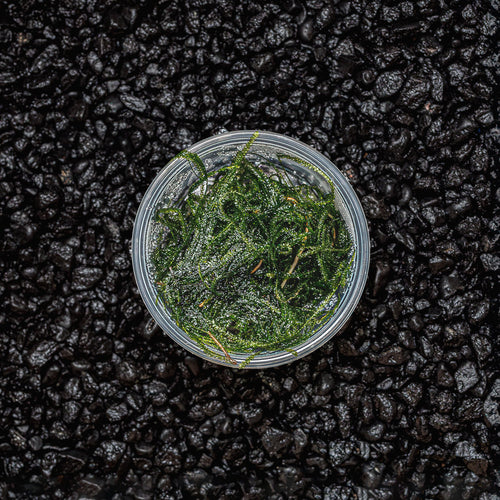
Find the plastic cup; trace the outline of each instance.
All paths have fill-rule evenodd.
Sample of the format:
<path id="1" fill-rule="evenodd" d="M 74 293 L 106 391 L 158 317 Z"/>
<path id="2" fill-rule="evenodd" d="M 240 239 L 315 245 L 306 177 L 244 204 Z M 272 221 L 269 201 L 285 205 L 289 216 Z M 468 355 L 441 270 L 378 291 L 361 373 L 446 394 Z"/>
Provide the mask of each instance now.
<path id="1" fill-rule="evenodd" d="M 322 325 L 303 343 L 293 347 L 294 353 L 283 350 L 259 353 L 245 365 L 247 369 L 259 369 L 273 367 L 292 362 L 313 352 L 343 329 L 358 304 L 366 283 L 369 265 L 370 245 L 367 222 L 360 202 L 345 176 L 325 156 L 299 141 L 280 134 L 269 132 L 259 132 L 259 136 L 248 153 L 247 158 L 258 165 L 263 156 L 271 161 L 276 161 L 276 152 L 296 157 L 315 166 L 331 179 L 335 187 L 336 205 L 344 219 L 352 237 L 355 253 L 352 269 L 347 283 L 335 299 L 327 308 L 336 307 L 336 311 L 330 319 Z M 135 220 L 132 239 L 132 259 L 134 273 L 138 288 L 148 310 L 160 327 L 177 343 L 193 354 L 209 361 L 232 367 L 236 366 L 226 361 L 209 355 L 183 330 L 173 320 L 161 301 L 157 301 L 157 291 L 150 259 L 155 245 L 155 236 L 160 227 L 153 221 L 156 210 L 180 201 L 185 197 L 189 188 L 197 179 L 187 160 L 178 158 L 170 161 L 155 178 L 144 195 Z M 193 145 L 188 150 L 199 155 L 209 172 L 229 164 L 236 154 L 251 138 L 253 131 L 244 130 L 225 133 L 208 138 Z M 322 175 L 292 160 L 281 160 L 290 176 L 295 179 L 316 185 L 327 191 L 328 183 Z M 239 364 L 252 354 L 230 352 L 232 359 Z M 225 353 L 218 351 L 222 358 Z"/>

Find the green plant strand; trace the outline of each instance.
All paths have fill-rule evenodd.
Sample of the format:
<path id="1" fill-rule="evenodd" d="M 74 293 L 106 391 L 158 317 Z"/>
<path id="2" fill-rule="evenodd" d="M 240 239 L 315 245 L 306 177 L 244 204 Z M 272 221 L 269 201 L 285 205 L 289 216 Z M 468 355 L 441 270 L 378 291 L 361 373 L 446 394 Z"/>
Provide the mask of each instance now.
<path id="1" fill-rule="evenodd" d="M 168 309 L 173 319 L 210 355 L 231 362 L 231 353 L 249 353 L 241 368 L 260 352 L 279 350 L 295 352 L 292 348 L 302 343 L 334 314 L 339 301 L 331 307 L 339 289 L 345 285 L 351 271 L 354 255 L 352 241 L 343 219 L 335 205 L 333 184 L 318 168 L 297 158 L 285 155 L 278 156 L 276 164 L 264 159 L 256 164 L 246 158 L 257 136 L 257 132 L 228 166 L 210 173 L 196 154 L 184 150 L 176 156 L 188 160 L 199 178 L 189 190 L 188 197 L 177 205 L 159 209 L 156 214 L 156 221 L 163 228 L 152 256 L 159 298 Z M 294 185 L 281 162 L 284 158 L 295 161 L 326 177 L 331 189 L 325 194 L 315 186 L 303 184 Z M 208 178 L 213 178 L 213 185 L 208 186 Z M 272 172 L 265 173 L 261 165 Z"/>

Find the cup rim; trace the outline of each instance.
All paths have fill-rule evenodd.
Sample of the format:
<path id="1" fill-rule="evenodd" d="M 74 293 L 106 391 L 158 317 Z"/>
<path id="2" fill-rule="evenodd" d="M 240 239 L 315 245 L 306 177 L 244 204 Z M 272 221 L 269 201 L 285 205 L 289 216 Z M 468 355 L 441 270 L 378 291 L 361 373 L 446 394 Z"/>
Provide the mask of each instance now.
<path id="1" fill-rule="evenodd" d="M 353 274 L 350 279 L 350 285 L 335 314 L 303 343 L 294 348 L 295 353 L 287 351 L 278 351 L 266 354 L 257 354 L 244 368 L 259 369 L 283 365 L 299 359 L 315 351 L 343 329 L 360 300 L 367 281 L 370 255 L 370 242 L 367 221 L 361 204 L 354 190 L 343 173 L 325 156 L 301 141 L 278 133 L 259 130 L 259 134 L 254 144 L 286 149 L 319 168 L 332 180 L 336 190 L 336 195 L 340 195 L 352 220 L 356 251 L 354 258 Z M 186 161 L 181 158 L 173 158 L 159 172 L 146 190 L 138 209 L 133 228 L 131 250 L 134 276 L 141 296 L 149 312 L 164 332 L 185 349 L 195 355 L 214 363 L 229 367 L 237 367 L 228 362 L 210 356 L 173 321 L 163 306 L 157 302 L 155 288 L 148 277 L 147 262 L 147 240 L 150 223 L 155 205 L 163 193 L 167 184 L 176 175 L 178 168 Z M 236 130 L 215 135 L 202 140 L 187 148 L 191 152 L 200 154 L 226 146 L 242 146 L 248 142 L 255 130 Z M 248 355 L 230 354 L 238 364 L 245 360 Z"/>

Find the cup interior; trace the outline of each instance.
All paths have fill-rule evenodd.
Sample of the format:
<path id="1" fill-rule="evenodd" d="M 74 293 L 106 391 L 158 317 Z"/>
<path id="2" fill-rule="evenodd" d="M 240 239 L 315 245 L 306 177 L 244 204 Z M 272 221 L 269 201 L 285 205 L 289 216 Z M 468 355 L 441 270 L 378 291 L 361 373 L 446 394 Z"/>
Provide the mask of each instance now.
<path id="1" fill-rule="evenodd" d="M 327 323 L 313 326 L 310 337 L 303 344 L 293 347 L 294 353 L 287 351 L 261 352 L 253 357 L 245 368 L 260 368 L 288 363 L 313 351 L 341 330 L 358 301 L 365 284 L 368 264 L 368 230 L 360 203 L 346 179 L 331 162 L 322 155 L 303 144 L 285 136 L 267 132 L 260 132 L 259 136 L 247 154 L 248 159 L 270 173 L 277 164 L 286 170 L 293 184 L 306 183 L 314 185 L 326 192 L 330 190 L 329 178 L 335 186 L 336 205 L 344 220 L 353 240 L 354 256 L 353 266 L 347 283 L 325 307 L 325 311 L 336 307 L 336 311 Z M 232 366 L 226 361 L 222 352 L 218 353 L 220 357 L 211 357 L 171 319 L 167 309 L 158 301 L 151 256 L 164 227 L 154 221 L 156 210 L 169 206 L 182 204 L 190 187 L 198 178 L 185 158 L 175 158 L 163 169 L 147 190 L 137 214 L 132 242 L 132 252 L 134 271 L 140 292 L 151 314 L 163 330 L 177 342 L 192 353 L 216 363 Z M 243 131 L 223 134 L 202 141 L 187 149 L 199 155 L 209 173 L 229 164 L 237 153 L 249 140 L 253 132 Z M 238 364 L 244 362 L 251 353 L 237 353 L 231 352 L 231 356 Z M 315 166 L 320 172 L 308 168 L 304 163 L 309 163 Z M 284 158 L 283 154 L 294 159 Z"/>

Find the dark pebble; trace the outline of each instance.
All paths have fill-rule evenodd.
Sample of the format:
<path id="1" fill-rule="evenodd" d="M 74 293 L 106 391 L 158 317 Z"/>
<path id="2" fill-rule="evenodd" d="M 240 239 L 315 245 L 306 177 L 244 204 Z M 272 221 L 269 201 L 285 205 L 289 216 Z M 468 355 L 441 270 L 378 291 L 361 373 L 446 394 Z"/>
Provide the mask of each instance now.
<path id="1" fill-rule="evenodd" d="M 53 471 L 58 474 L 66 475 L 70 475 L 82 470 L 85 466 L 88 460 L 87 454 L 74 450 L 76 451 L 66 451 L 58 455 L 58 460 L 56 465 Z"/>
<path id="2" fill-rule="evenodd" d="M 462 280 L 460 278 L 451 276 L 445 276 L 441 279 L 440 288 L 441 294 L 444 299 L 448 298 L 452 296 L 460 290 L 464 288 Z"/>
<path id="3" fill-rule="evenodd" d="M 429 267 L 432 273 L 436 274 L 445 269 L 449 267 L 453 264 L 453 260 L 452 260 L 448 258 L 436 255 L 436 256 L 431 257 L 430 261 L 429 262 Z"/>
<path id="4" fill-rule="evenodd" d="M 399 71 L 383 72 L 377 79 L 375 85 L 375 92 L 378 97 L 382 99 L 385 99 L 394 95 L 399 91 L 403 84 L 404 80 L 402 73 Z"/>
<path id="5" fill-rule="evenodd" d="M 72 285 L 75 290 L 86 290 L 93 287 L 97 283 L 101 280 L 103 276 L 103 272 L 100 268 L 92 267 L 78 267 L 73 272 L 73 278 Z"/>
<path id="6" fill-rule="evenodd" d="M 122 94 L 120 97 L 121 102 L 128 108 L 133 111 L 138 112 L 142 112 L 146 110 L 147 106 L 145 102 L 141 99 L 133 95 L 127 94 Z"/>
<path id="7" fill-rule="evenodd" d="M 383 423 L 376 423 L 362 431 L 362 434 L 365 439 L 370 442 L 376 442 L 381 440 L 384 434 L 385 427 Z"/>
<path id="8" fill-rule="evenodd" d="M 382 219 L 386 220 L 390 217 L 390 213 L 387 207 L 382 200 L 378 199 L 373 195 L 367 195 L 362 200 L 364 208 L 368 217 L 376 219 Z"/>
<path id="9" fill-rule="evenodd" d="M 412 382 L 401 391 L 401 395 L 410 408 L 415 409 L 420 400 L 422 396 L 422 388 L 421 384 Z"/>
<path id="10" fill-rule="evenodd" d="M 91 68 L 97 73 L 101 73 L 103 69 L 103 64 L 98 55 L 94 52 L 90 52 L 87 57 L 87 60 Z"/>
<path id="11" fill-rule="evenodd" d="M 123 420 L 127 415 L 128 414 L 128 410 L 126 405 L 122 403 L 122 404 L 115 405 L 111 407 L 106 410 L 106 415 L 109 421 L 112 422 L 119 422 Z"/>
<path id="12" fill-rule="evenodd" d="M 314 35 L 314 25 L 312 20 L 311 19 L 307 19 L 300 25 L 298 31 L 300 39 L 305 42 L 309 42 L 313 39 Z"/>
<path id="13" fill-rule="evenodd" d="M 70 270 L 73 257 L 74 250 L 69 245 L 61 244 L 57 242 L 53 244 L 51 249 L 52 261 L 63 270 L 68 271 Z"/>
<path id="14" fill-rule="evenodd" d="M 394 346 L 387 349 L 377 356 L 377 362 L 384 365 L 399 365 L 405 362 L 408 358 L 408 354 L 405 350 L 398 346 Z"/>
<path id="15" fill-rule="evenodd" d="M 125 384 L 134 384 L 137 380 L 138 376 L 137 371 L 133 363 L 129 361 L 124 361 L 118 365 L 116 372 L 118 380 Z"/>
<path id="16" fill-rule="evenodd" d="M 480 257 L 481 262 L 483 266 L 486 271 L 496 271 L 500 270 L 500 257 L 499 255 L 491 254 L 482 254 Z"/>
<path id="17" fill-rule="evenodd" d="M 116 468 L 125 451 L 126 447 L 125 443 L 114 440 L 109 440 L 101 443 L 97 448 L 95 452 L 95 456 L 102 461 L 102 464 L 105 469 L 111 470 Z"/>
<path id="18" fill-rule="evenodd" d="M 488 469 L 488 462 L 486 458 L 483 454 L 479 452 L 475 449 L 474 445 L 469 442 L 465 441 L 461 441 L 455 446 L 454 451 L 454 455 L 464 461 L 469 469 L 476 474 L 481 476 L 486 474 Z"/>
<path id="19" fill-rule="evenodd" d="M 408 322 L 408 326 L 412 332 L 419 332 L 425 327 L 425 323 L 421 315 L 417 313 L 411 316 Z"/>
<path id="20" fill-rule="evenodd" d="M 292 441 L 292 437 L 286 432 L 280 430 L 276 428 L 270 428 L 263 433 L 262 440 L 262 445 L 271 456 L 278 456 L 282 455 L 284 450 L 290 445 Z"/>
<path id="21" fill-rule="evenodd" d="M 469 310 L 469 315 L 470 321 L 474 324 L 480 323 L 484 321 L 487 317 L 490 309 L 490 303 L 488 299 L 484 299 L 476 303 L 472 304 Z"/>
<path id="22" fill-rule="evenodd" d="M 405 129 L 402 129 L 395 134 L 395 135 L 391 137 L 388 150 L 389 153 L 392 158 L 400 161 L 404 159 L 405 155 L 408 150 L 410 146 L 411 140 L 411 135 L 409 131 Z"/>
<path id="23" fill-rule="evenodd" d="M 28 362 L 31 367 L 35 368 L 39 368 L 43 366 L 50 360 L 57 350 L 58 346 L 56 342 L 48 340 L 44 340 L 35 347 L 31 349 L 28 355 Z"/>
<path id="24" fill-rule="evenodd" d="M 188 367 L 194 376 L 198 375 L 200 371 L 200 364 L 197 358 L 192 357 L 188 356 L 187 358 L 186 356 L 185 362 Z"/>
<path id="25" fill-rule="evenodd" d="M 323 373 L 320 375 L 320 379 L 318 385 L 318 394 L 323 395 L 325 395 L 329 393 L 333 390 L 335 384 L 334 379 L 332 375 L 328 373 Z"/>
<path id="26" fill-rule="evenodd" d="M 472 335 L 472 344 L 478 359 L 481 363 L 488 359 L 492 352 L 492 345 L 490 341 L 487 337 L 480 335 Z"/>
<path id="27" fill-rule="evenodd" d="M 492 387 L 491 391 L 488 395 L 484 402 L 483 407 L 484 414 L 485 418 L 489 425 L 494 426 L 500 425 L 500 407 L 499 403 L 500 397 L 500 379 L 496 379 Z"/>
<path id="28" fill-rule="evenodd" d="M 459 392 L 462 393 L 466 392 L 477 384 L 479 380 L 479 376 L 476 367 L 472 362 L 468 361 L 461 365 L 457 370 L 455 374 L 455 379 L 457 386 Z"/>
<path id="29" fill-rule="evenodd" d="M 418 75 L 408 77 L 399 98 L 402 105 L 407 107 L 412 110 L 422 109 L 429 97 L 430 88 L 431 88 L 429 80 L 423 76 Z"/>
<path id="30" fill-rule="evenodd" d="M 354 443 L 347 441 L 340 441 L 332 441 L 329 446 L 328 453 L 330 463 L 334 466 L 340 465 L 350 457 L 353 452 L 355 448 Z"/>
<path id="31" fill-rule="evenodd" d="M 364 486 L 369 489 L 374 489 L 378 487 L 383 479 L 383 475 L 385 467 L 384 464 L 371 462 L 363 466 L 362 475 L 361 479 Z"/>
<path id="32" fill-rule="evenodd" d="M 375 265 L 375 273 L 373 289 L 373 295 L 376 297 L 385 285 L 391 269 L 389 264 L 384 261 L 377 261 Z"/>
<path id="33" fill-rule="evenodd" d="M 265 74 L 269 73 L 273 70 L 275 66 L 275 62 L 274 57 L 272 53 L 267 52 L 254 57 L 251 61 L 251 66 L 257 73 L 261 74 Z"/>
<path id="34" fill-rule="evenodd" d="M 472 209 L 472 201 L 470 197 L 467 196 L 455 202 L 448 207 L 447 212 L 450 217 L 454 219 Z"/>
<path id="35" fill-rule="evenodd" d="M 395 418 L 396 414 L 396 402 L 389 396 L 385 394 L 377 394 L 375 397 L 375 404 L 380 419 L 385 422 L 389 423 Z"/>

